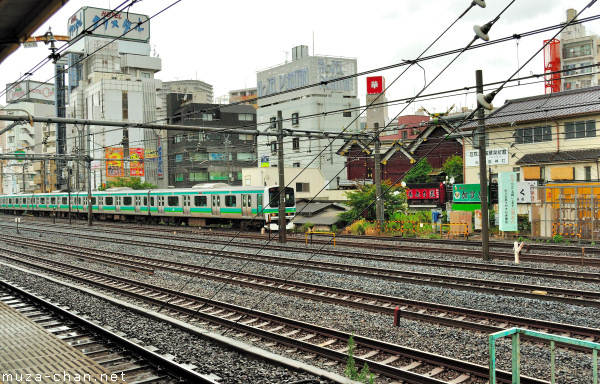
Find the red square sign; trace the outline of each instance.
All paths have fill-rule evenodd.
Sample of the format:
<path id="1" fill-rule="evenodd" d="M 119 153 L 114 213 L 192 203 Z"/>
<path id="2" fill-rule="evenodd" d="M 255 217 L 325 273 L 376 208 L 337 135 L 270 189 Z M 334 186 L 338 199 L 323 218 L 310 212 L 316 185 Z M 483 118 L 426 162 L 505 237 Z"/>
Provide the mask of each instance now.
<path id="1" fill-rule="evenodd" d="M 371 77 L 367 77 L 367 94 L 372 94 L 383 93 L 384 88 L 385 88 L 383 76 L 375 76 Z"/>

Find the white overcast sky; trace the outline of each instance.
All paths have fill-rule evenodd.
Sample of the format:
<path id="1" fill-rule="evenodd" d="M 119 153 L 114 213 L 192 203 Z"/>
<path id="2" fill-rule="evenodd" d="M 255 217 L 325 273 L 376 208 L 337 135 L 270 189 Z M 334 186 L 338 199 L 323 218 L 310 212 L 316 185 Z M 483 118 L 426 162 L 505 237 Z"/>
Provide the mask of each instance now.
<path id="1" fill-rule="evenodd" d="M 230 90 L 256 86 L 256 72 L 291 59 L 291 48 L 298 45 L 308 45 L 310 54 L 325 55 L 357 58 L 359 72 L 383 67 L 416 57 L 469 6 L 469 0 L 370 0 L 321 1 L 307 0 L 301 2 L 265 1 L 211 1 L 183 0 L 151 20 L 151 43 L 162 59 L 162 70 L 155 76 L 163 81 L 198 79 L 213 85 L 215 97 L 227 94 Z M 485 83 L 505 80 L 540 49 L 544 39 L 551 39 L 556 30 L 520 39 L 518 46 L 515 40 L 465 52 L 425 93 L 438 92 L 475 85 L 475 69 L 482 69 Z M 590 0 L 516 0 L 490 31 L 491 40 L 523 33 L 564 22 L 566 9 L 574 8 L 579 12 Z M 473 24 L 482 25 L 496 17 L 511 1 L 507 0 L 488 0 L 486 9 L 475 7 L 429 50 L 428 55 L 464 47 L 473 37 Z M 14 81 L 49 54 L 47 48 L 41 44 L 38 48 L 20 48 L 0 64 L 0 86 Z M 53 33 L 67 35 L 67 19 L 83 6 L 113 8 L 122 2 L 113 0 L 71 0 L 34 34 L 41 35 L 51 26 Z M 387 91 L 388 100 L 410 97 L 424 86 L 423 69 L 414 66 Z M 422 105 L 431 112 L 441 112 L 452 105 L 473 107 L 475 100 L 474 95 L 463 95 L 457 97 L 418 101 L 402 114 L 409 114 Z M 507 88 L 497 96 L 494 104 L 499 107 L 505 100 L 544 93 L 543 82 L 538 84 Z M 152 15 L 172 2 L 165 0 L 143 0 L 131 7 L 131 12 Z M 431 81 L 453 56 L 422 62 L 427 81 Z M 543 73 L 543 56 L 539 54 L 519 73 L 523 76 Z M 53 66 L 49 64 L 33 75 L 34 80 L 45 81 L 53 77 Z M 388 85 L 403 71 L 404 66 L 379 73 L 385 77 Z M 360 103 L 365 104 L 365 77 L 358 79 Z M 600 14 L 600 5 L 596 4 L 581 14 L 581 18 Z M 587 29 L 600 34 L 600 21 L 586 24 Z M 401 111 L 402 106 L 390 107 L 390 118 Z"/>

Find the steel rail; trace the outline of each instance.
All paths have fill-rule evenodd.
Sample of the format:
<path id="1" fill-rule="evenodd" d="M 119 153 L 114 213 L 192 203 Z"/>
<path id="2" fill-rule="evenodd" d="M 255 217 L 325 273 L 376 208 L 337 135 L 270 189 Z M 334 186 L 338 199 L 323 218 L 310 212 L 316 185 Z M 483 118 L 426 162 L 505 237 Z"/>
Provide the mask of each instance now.
<path id="1" fill-rule="evenodd" d="M 345 343 L 351 335 L 345 332 L 339 331 L 230 304 L 207 299 L 176 291 L 103 273 L 52 261 L 15 251 L 8 252 L 2 251 L 0 257 L 21 263 L 108 290 L 175 312 L 184 314 L 191 318 L 199 318 L 244 333 L 276 341 L 282 344 L 337 361 L 347 361 L 346 348 L 334 349 L 324 347 Z M 358 356 L 354 358 L 359 365 L 368 364 L 371 371 L 411 383 L 426 384 L 445 383 L 438 379 L 393 366 L 389 364 L 401 358 L 417 361 L 437 367 L 443 367 L 465 375 L 463 382 L 473 375 L 485 380 L 488 378 L 488 367 L 404 347 L 365 337 L 353 335 L 358 348 L 365 348 L 377 354 L 369 353 L 362 356 L 389 355 L 385 360 L 377 361 Z M 543 380 L 521 376 L 521 383 L 546 384 Z M 503 371 L 499 375 L 503 383 L 511 383 L 511 373 Z M 313 334 L 318 334 L 323 343 L 315 344 L 308 342 Z M 274 329 L 283 330 L 285 334 L 275 334 Z M 289 336 L 299 333 L 302 337 L 294 339 Z M 270 330 L 262 328 L 272 324 L 276 326 Z M 264 320 L 259 327 L 250 325 Z M 290 326 L 301 331 L 289 331 Z M 27 261 L 23 259 L 33 259 L 38 262 Z M 433 368 L 430 372 L 442 372 Z M 213 316 L 225 312 L 224 316 Z M 409 364 L 406 368 L 419 365 Z M 63 269 L 58 271 L 54 266 Z"/>

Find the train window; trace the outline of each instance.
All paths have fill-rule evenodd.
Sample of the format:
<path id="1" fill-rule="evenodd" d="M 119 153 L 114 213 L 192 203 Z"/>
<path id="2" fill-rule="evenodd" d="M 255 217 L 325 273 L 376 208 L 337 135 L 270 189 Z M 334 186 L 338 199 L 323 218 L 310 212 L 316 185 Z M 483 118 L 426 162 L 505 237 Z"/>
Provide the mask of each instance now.
<path id="1" fill-rule="evenodd" d="M 168 206 L 172 207 L 175 206 L 179 206 L 179 197 L 177 196 L 168 196 L 167 202 Z"/>
<path id="2" fill-rule="evenodd" d="M 226 195 L 225 198 L 225 206 L 228 207 L 235 207 L 236 205 L 236 196 L 234 195 Z"/>
<path id="3" fill-rule="evenodd" d="M 149 197 L 145 196 L 143 198 L 143 205 L 146 206 L 148 205 L 148 198 Z"/>
<path id="4" fill-rule="evenodd" d="M 105 205 L 113 205 L 113 198 L 112 196 L 109 196 L 105 197 Z"/>
<path id="5" fill-rule="evenodd" d="M 127 196 L 123 197 L 123 205 L 128 206 L 132 205 L 132 200 L 133 200 L 131 196 Z"/>
<path id="6" fill-rule="evenodd" d="M 41 198 L 40 199 L 40 204 L 45 204 L 45 198 L 43 197 Z"/>
<path id="7" fill-rule="evenodd" d="M 257 197 L 257 205 L 258 207 L 262 206 L 263 202 L 263 196 L 262 194 L 258 194 Z"/>
<path id="8" fill-rule="evenodd" d="M 242 195 L 242 206 L 245 207 L 247 206 L 247 195 Z"/>
<path id="9" fill-rule="evenodd" d="M 194 196 L 194 205 L 197 207 L 206 207 L 207 205 L 207 197 L 205 196 Z"/>
<path id="10" fill-rule="evenodd" d="M 151 206 L 155 206 L 155 197 L 151 196 L 153 197 L 150 197 L 150 204 Z"/>
<path id="11" fill-rule="evenodd" d="M 9 204 L 13 205 L 11 204 L 13 204 L 12 200 L 14 199 L 10 198 L 9 199 Z"/>
<path id="12" fill-rule="evenodd" d="M 55 197 L 51 197 L 50 199 L 50 203 L 52 204 L 56 204 L 56 199 Z"/>
<path id="13" fill-rule="evenodd" d="M 62 197 L 61 200 L 61 204 L 66 205 L 68 204 L 67 199 L 67 197 Z"/>
<path id="14" fill-rule="evenodd" d="M 92 205 L 96 205 L 97 203 L 97 199 L 96 197 L 92 197 Z"/>
<path id="15" fill-rule="evenodd" d="M 248 198 L 247 205 L 249 207 L 253 206 L 252 205 L 252 197 L 253 196 L 249 195 L 246 197 Z"/>

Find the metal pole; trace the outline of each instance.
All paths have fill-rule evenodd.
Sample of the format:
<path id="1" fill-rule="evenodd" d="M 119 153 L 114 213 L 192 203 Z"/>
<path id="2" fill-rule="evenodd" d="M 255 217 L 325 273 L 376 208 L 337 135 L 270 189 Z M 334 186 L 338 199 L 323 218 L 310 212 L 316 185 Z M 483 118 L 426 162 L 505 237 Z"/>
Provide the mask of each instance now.
<path id="1" fill-rule="evenodd" d="M 23 162 L 22 169 L 22 193 L 24 193 L 26 192 L 25 185 L 25 162 Z"/>
<path id="2" fill-rule="evenodd" d="M 482 241 L 482 256 L 484 261 L 490 261 L 489 248 L 489 230 L 488 207 L 487 169 L 486 164 L 486 150 L 484 112 L 484 108 L 478 103 L 477 117 L 478 123 L 478 127 L 477 131 L 479 142 L 479 163 L 480 185 L 481 215 L 482 213 L 482 227 L 481 231 Z M 476 74 L 476 92 L 479 94 L 483 94 L 483 86 L 482 71 L 477 69 Z"/>
<path id="3" fill-rule="evenodd" d="M 285 188 L 283 142 L 283 130 L 282 111 L 277 111 L 278 127 L 278 139 L 277 143 L 278 155 L 279 189 L 279 207 L 278 211 L 279 243 L 286 243 L 286 227 L 285 204 Z"/>
<path id="4" fill-rule="evenodd" d="M 87 182 L 88 204 L 88 226 L 92 226 L 93 215 L 92 212 L 92 203 L 91 180 L 91 163 L 92 159 L 91 154 L 91 138 L 90 125 L 87 125 L 87 170 L 88 178 Z"/>
<path id="5" fill-rule="evenodd" d="M 381 170 L 380 147 L 381 145 L 379 136 L 376 127 L 374 132 L 376 136 L 374 142 L 375 146 L 374 157 L 374 171 L 375 193 L 376 219 L 378 223 L 379 232 L 383 231 L 384 223 L 384 218 L 383 201 L 381 181 Z"/>
<path id="6" fill-rule="evenodd" d="M 44 159 L 42 162 L 42 168 L 41 172 L 42 180 L 42 193 L 46 193 L 46 179 L 45 175 L 46 171 L 46 162 Z"/>
<path id="7" fill-rule="evenodd" d="M 66 169 L 68 169 L 67 176 L 68 197 L 68 216 L 70 226 L 72 224 L 71 211 L 71 181 L 70 183 L 71 177 L 71 169 L 70 167 Z"/>

